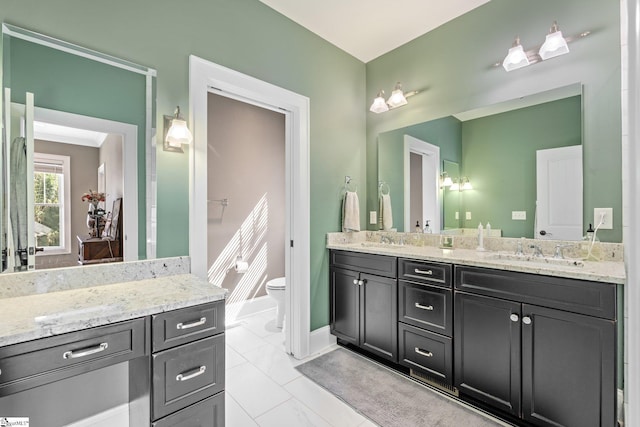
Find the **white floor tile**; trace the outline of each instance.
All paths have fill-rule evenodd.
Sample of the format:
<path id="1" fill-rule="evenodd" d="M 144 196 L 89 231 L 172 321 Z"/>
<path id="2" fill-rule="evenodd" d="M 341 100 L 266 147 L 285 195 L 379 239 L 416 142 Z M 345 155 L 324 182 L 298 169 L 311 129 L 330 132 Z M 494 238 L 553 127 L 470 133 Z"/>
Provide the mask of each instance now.
<path id="1" fill-rule="evenodd" d="M 267 342 L 243 326 L 235 326 L 237 327 L 230 328 L 225 331 L 226 344 L 242 355 L 247 352 L 255 349 L 268 343 Z"/>
<path id="2" fill-rule="evenodd" d="M 265 341 L 279 349 L 281 349 L 284 353 L 285 351 L 285 338 L 284 333 L 280 332 L 280 333 L 270 335 L 270 336 L 264 338 L 264 342 Z"/>
<path id="3" fill-rule="evenodd" d="M 319 414 L 334 427 L 356 427 L 368 420 L 348 405 L 329 392 L 307 378 L 302 376 L 284 386 L 288 392 L 315 412 Z"/>
<path id="4" fill-rule="evenodd" d="M 264 338 L 274 334 L 282 333 L 282 329 L 276 327 L 276 310 L 272 309 L 241 320 L 240 323 L 246 328 L 257 335 Z"/>
<path id="5" fill-rule="evenodd" d="M 257 427 L 257 424 L 253 420 L 235 400 L 234 398 L 227 393 L 225 397 L 225 427 Z"/>
<path id="6" fill-rule="evenodd" d="M 245 363 L 237 366 L 226 371 L 226 390 L 251 417 L 255 418 L 284 402 L 291 397 L 289 393 L 257 368 L 249 363 Z"/>
<path id="7" fill-rule="evenodd" d="M 260 427 L 333 427 L 298 400 L 294 398 L 292 398 L 261 416 L 255 419 Z"/>
<path id="8" fill-rule="evenodd" d="M 379 427 L 378 425 L 367 419 L 365 419 L 365 421 L 357 427 Z"/>
<path id="9" fill-rule="evenodd" d="M 300 372 L 294 368 L 295 360 L 292 356 L 287 355 L 283 350 L 268 344 L 246 353 L 244 356 L 248 361 L 266 374 L 272 379 L 280 385 L 284 385 L 301 376 Z"/>
<path id="10" fill-rule="evenodd" d="M 247 362 L 247 360 L 230 346 L 226 344 L 225 349 L 225 367 L 227 370 L 234 367 Z"/>

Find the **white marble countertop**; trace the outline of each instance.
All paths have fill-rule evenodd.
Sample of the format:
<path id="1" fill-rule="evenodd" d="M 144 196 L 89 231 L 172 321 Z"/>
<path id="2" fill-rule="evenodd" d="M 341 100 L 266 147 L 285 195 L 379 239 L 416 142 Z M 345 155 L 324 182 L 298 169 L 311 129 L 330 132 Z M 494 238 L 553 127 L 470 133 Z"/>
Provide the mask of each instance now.
<path id="1" fill-rule="evenodd" d="M 330 240 L 326 247 L 330 249 L 343 250 L 424 260 L 513 271 L 609 283 L 625 284 L 625 272 L 624 263 L 620 261 L 580 261 L 581 266 L 572 266 L 570 260 L 565 260 L 567 265 L 560 265 L 554 264 L 555 260 L 543 259 L 532 261 L 512 259 L 499 259 L 500 255 L 510 258 L 511 253 L 490 251 L 478 251 L 470 249 L 444 249 L 433 246 L 396 245 L 386 244 L 378 244 L 366 242 L 342 243 Z"/>
<path id="2" fill-rule="evenodd" d="M 191 274 L 178 274 L 147 279 L 65 290 L 55 292 L 9 297 L 0 299 L 0 347 L 36 339 L 113 323 L 195 305 L 225 299 L 226 290 L 217 287 Z"/>

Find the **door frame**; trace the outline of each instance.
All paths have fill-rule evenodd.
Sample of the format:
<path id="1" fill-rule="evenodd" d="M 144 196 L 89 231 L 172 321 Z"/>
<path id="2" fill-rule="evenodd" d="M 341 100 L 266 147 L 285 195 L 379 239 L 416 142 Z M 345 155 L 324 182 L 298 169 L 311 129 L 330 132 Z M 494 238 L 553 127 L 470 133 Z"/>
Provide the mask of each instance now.
<path id="1" fill-rule="evenodd" d="M 435 215 L 431 224 L 433 232 L 439 233 L 441 228 L 442 220 L 441 202 L 439 188 L 439 177 L 441 172 L 440 159 L 440 147 L 437 146 L 408 135 L 404 135 L 404 231 L 409 232 L 413 230 L 412 222 L 410 212 L 410 184 L 411 180 L 410 165 L 410 153 L 420 154 L 423 158 L 423 173 L 422 177 L 423 187 L 423 194 L 424 196 L 424 189 L 428 181 L 425 180 L 424 169 L 425 156 L 430 157 L 435 159 L 435 164 L 436 176 L 433 177 L 433 182 L 435 198 Z M 425 207 L 427 203 L 423 196 L 422 217 L 424 215 Z M 424 221 L 425 217 L 419 220 Z"/>
<path id="2" fill-rule="evenodd" d="M 191 272 L 207 281 L 207 236 L 201 231 L 207 228 L 207 198 L 200 195 L 207 195 L 207 96 L 211 92 L 255 105 L 279 111 L 285 114 L 286 192 L 286 235 L 285 242 L 289 241 L 285 255 L 286 288 L 285 292 L 286 308 L 285 351 L 300 360 L 309 354 L 310 329 L 310 230 L 309 123 L 310 103 L 309 98 L 203 59 L 194 55 L 189 56 L 189 119 L 194 138 L 190 153 L 189 163 L 190 167 L 189 180 L 190 202 L 189 225 Z"/>

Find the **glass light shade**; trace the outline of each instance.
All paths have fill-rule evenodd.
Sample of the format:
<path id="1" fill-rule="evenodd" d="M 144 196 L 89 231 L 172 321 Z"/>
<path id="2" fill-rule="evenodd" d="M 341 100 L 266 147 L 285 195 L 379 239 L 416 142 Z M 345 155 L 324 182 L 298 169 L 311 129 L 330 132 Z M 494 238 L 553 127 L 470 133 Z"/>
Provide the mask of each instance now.
<path id="1" fill-rule="evenodd" d="M 445 176 L 442 182 L 442 187 L 449 187 L 453 185 L 453 180 L 448 175 L 446 176 Z"/>
<path id="2" fill-rule="evenodd" d="M 185 120 L 177 119 L 173 119 L 171 126 L 167 133 L 166 140 L 169 145 L 175 147 L 179 147 L 183 144 L 190 144 L 194 138 L 188 128 Z"/>
<path id="3" fill-rule="evenodd" d="M 389 107 L 382 96 L 380 94 L 379 96 L 375 98 L 369 110 L 377 114 L 385 112 L 389 110 Z"/>
<path id="4" fill-rule="evenodd" d="M 392 91 L 392 93 L 387 102 L 390 108 L 394 108 L 402 106 L 407 104 L 408 103 L 403 93 L 402 89 L 397 87 L 396 85 L 396 89 Z"/>
<path id="5" fill-rule="evenodd" d="M 473 188 L 468 178 L 463 178 L 463 184 L 461 188 L 461 190 L 472 190 Z"/>
<path id="6" fill-rule="evenodd" d="M 539 50 L 539 54 L 542 59 L 546 60 L 551 58 L 569 53 L 569 49 L 566 41 L 563 36 L 561 31 L 555 31 L 555 32 L 548 34 L 544 43 Z"/>
<path id="7" fill-rule="evenodd" d="M 524 50 L 521 44 L 517 44 L 509 49 L 508 53 L 503 62 L 503 67 L 507 72 L 524 67 L 530 65 L 530 63 Z"/>
<path id="8" fill-rule="evenodd" d="M 460 189 L 460 185 L 457 179 L 455 179 L 452 184 L 449 188 L 449 190 L 454 191 L 459 191 Z"/>

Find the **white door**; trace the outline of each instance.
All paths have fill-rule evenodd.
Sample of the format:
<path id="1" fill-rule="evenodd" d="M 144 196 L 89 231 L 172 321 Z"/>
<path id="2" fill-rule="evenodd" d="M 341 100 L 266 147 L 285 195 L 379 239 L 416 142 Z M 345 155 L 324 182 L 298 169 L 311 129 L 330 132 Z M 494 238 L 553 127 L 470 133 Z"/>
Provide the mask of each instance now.
<path id="1" fill-rule="evenodd" d="M 557 240 L 580 240 L 584 231 L 583 222 L 582 145 L 573 146 L 542 150 L 537 151 L 536 175 L 537 179 L 537 211 L 535 229 L 535 238 Z"/>
<path id="2" fill-rule="evenodd" d="M 439 147 L 413 137 L 404 134 L 404 187 L 405 191 L 404 198 L 404 232 L 412 232 L 415 228 L 416 220 L 419 220 L 420 227 L 424 228 L 425 220 L 429 221 L 432 232 L 439 233 L 441 228 L 441 215 L 439 193 L 440 159 Z M 422 204 L 421 209 L 422 213 L 420 218 L 411 218 L 411 175 L 410 158 L 412 153 L 422 156 L 422 162 L 421 166 L 422 176 Z"/>

